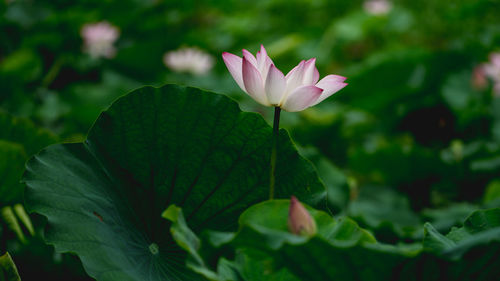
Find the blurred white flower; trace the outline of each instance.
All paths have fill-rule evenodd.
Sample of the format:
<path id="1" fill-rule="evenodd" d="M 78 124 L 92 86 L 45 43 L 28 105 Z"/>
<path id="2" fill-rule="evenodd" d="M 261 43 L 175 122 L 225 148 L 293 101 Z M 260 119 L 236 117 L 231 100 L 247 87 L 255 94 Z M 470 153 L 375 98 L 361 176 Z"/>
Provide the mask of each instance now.
<path id="1" fill-rule="evenodd" d="M 94 58 L 103 57 L 108 58 L 112 58 L 116 54 L 116 50 L 113 44 L 118 38 L 120 34 L 118 28 L 105 21 L 100 21 L 102 22 L 85 24 L 81 30 L 81 35 L 84 41 L 84 51 Z"/>
<path id="2" fill-rule="evenodd" d="M 214 58 L 209 54 L 199 49 L 190 47 L 188 48 L 183 48 L 165 53 L 163 60 L 164 64 L 169 68 L 174 71 L 179 72 L 189 72 L 198 75 L 204 74 L 210 71 L 214 64 Z"/>
<path id="3" fill-rule="evenodd" d="M 385 0 L 366 0 L 363 5 L 364 10 L 368 13 L 374 15 L 384 15 L 388 13 L 392 8 L 392 4 L 389 1 Z"/>
<path id="4" fill-rule="evenodd" d="M 483 64 L 483 69 L 486 76 L 490 78 L 493 82 L 494 83 L 493 90 L 495 95 L 500 96 L 500 53 L 491 53 L 489 57 L 490 59 L 488 63 Z"/>

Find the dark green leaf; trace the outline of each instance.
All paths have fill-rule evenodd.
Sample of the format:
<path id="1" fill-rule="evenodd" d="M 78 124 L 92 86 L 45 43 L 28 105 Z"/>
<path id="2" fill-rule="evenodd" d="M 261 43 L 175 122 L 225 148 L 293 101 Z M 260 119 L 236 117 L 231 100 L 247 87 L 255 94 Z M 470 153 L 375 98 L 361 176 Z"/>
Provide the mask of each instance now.
<path id="1" fill-rule="evenodd" d="M 11 203 L 16 201 L 20 201 L 23 191 L 22 187 L 19 183 L 22 175 L 25 162 L 27 157 L 22 145 L 2 140 L 0 140 L 0 205 Z"/>
<path id="2" fill-rule="evenodd" d="M 391 276 L 391 267 L 397 264 L 406 257 L 416 255 L 420 248 L 410 247 L 405 248 L 379 244 L 375 240 L 368 232 L 358 227 L 356 223 L 348 218 L 334 219 L 326 213 L 306 207 L 316 222 L 318 229 L 317 235 L 310 237 L 298 236 L 288 232 L 287 223 L 289 200 L 273 200 L 254 205 L 242 214 L 240 218 L 240 229 L 235 239 L 231 242 L 235 247 L 263 251 L 273 258 L 274 267 L 269 267 L 267 271 L 274 270 L 275 274 L 283 266 L 302 280 L 368 280 L 374 276 L 380 276 L 380 280 L 385 280 Z"/>
<path id="3" fill-rule="evenodd" d="M 48 131 L 38 128 L 28 120 L 19 118 L 13 117 L 6 113 L 0 112 L 0 148 L 0 206 L 7 204 L 17 203 L 22 201 L 23 187 L 20 183 L 21 178 L 24 168 L 25 163 L 28 157 L 36 153 L 42 148 L 47 145 L 54 142 L 56 138 Z"/>
<path id="4" fill-rule="evenodd" d="M 310 238 L 292 235 L 286 229 L 287 210 L 290 203 L 286 200 L 274 200 L 255 205 L 243 213 L 240 219 L 241 228 L 231 243 L 239 252 L 243 249 L 268 254 L 263 256 L 249 254 L 246 262 L 250 264 L 267 261 L 266 271 L 277 273 L 282 266 L 302 280 L 459 280 L 495 280 L 500 272 L 498 268 L 498 242 L 487 243 L 499 237 L 496 225 L 500 224 L 498 209 L 494 211 L 476 212 L 466 221 L 464 228 L 468 233 L 479 231 L 474 242 L 469 237 L 457 242 L 436 232 L 430 224 L 426 225 L 427 235 L 433 235 L 432 241 L 426 240 L 427 249 L 434 248 L 436 254 L 423 253 L 421 244 L 393 245 L 377 243 L 350 219 L 334 220 L 325 213 L 307 208 L 318 224 L 318 234 Z M 461 260 L 450 261 L 449 257 L 459 252 L 465 253 Z M 247 280 L 259 280 L 248 278 Z"/>
<path id="5" fill-rule="evenodd" d="M 374 229 L 387 228 L 400 236 L 407 237 L 411 237 L 421 226 L 418 216 L 411 210 L 408 199 L 390 188 L 374 186 L 364 186 L 361 190 L 359 196 L 351 202 L 348 208 L 348 214 L 353 217 L 363 222 L 367 225 Z"/>
<path id="6" fill-rule="evenodd" d="M 435 228 L 439 231 L 448 231 L 452 226 L 460 224 L 474 211 L 478 209 L 477 205 L 473 205 L 468 203 L 457 203 L 446 207 L 438 209 L 426 209 L 422 211 L 422 215 L 426 218 L 428 218 L 434 228 Z"/>
<path id="7" fill-rule="evenodd" d="M 428 223 L 424 226 L 425 228 L 424 246 L 427 248 L 452 259 L 457 259 L 472 248 L 487 244 L 493 242 L 492 247 L 498 248 L 500 240 L 500 208 L 495 209 L 481 210 L 472 213 L 465 221 L 463 227 L 459 228 L 454 228 L 445 236 L 436 231 L 432 225 Z"/>

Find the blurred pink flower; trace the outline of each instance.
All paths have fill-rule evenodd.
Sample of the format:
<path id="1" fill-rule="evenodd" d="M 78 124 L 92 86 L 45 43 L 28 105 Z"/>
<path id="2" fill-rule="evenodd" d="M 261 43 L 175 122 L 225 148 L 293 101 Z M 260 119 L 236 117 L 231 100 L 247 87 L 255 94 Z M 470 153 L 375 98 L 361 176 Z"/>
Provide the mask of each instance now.
<path id="1" fill-rule="evenodd" d="M 489 57 L 490 59 L 488 63 L 483 64 L 482 68 L 486 76 L 492 80 L 494 84 L 493 89 L 495 95 L 500 96 L 500 53 L 491 53 Z"/>
<path id="2" fill-rule="evenodd" d="M 490 58 L 489 62 L 484 64 L 483 67 L 485 74 L 490 78 L 496 81 L 500 79 L 500 53 L 491 53 L 489 57 Z"/>
<path id="3" fill-rule="evenodd" d="M 243 49 L 243 58 L 237 56 L 233 54 L 225 52 L 221 55 L 230 73 L 241 89 L 259 103 L 266 106 L 272 106 L 279 107 L 285 111 L 294 112 L 301 111 L 317 104 L 341 89 L 347 85 L 346 78 L 338 75 L 328 75 L 318 82 L 319 78 L 319 73 L 315 65 L 315 57 L 306 61 L 303 60 L 285 76 L 274 64 L 268 55 L 263 45 L 261 45 L 261 50 L 257 53 L 255 58 L 249 51 Z"/>
<path id="4" fill-rule="evenodd" d="M 210 71 L 214 64 L 214 58 L 209 54 L 203 51 L 196 48 L 181 48 L 181 49 L 174 51 L 167 52 L 164 56 L 163 60 L 165 65 L 169 68 L 177 72 L 188 72 L 199 75 L 204 74 Z"/>
<path id="5" fill-rule="evenodd" d="M 112 58 L 116 54 L 116 50 L 113 44 L 118 38 L 120 34 L 118 28 L 105 21 L 100 21 L 102 22 L 85 24 L 81 30 L 81 35 L 84 41 L 84 51 L 94 58 L 101 57 Z"/>
<path id="6" fill-rule="evenodd" d="M 288 227 L 290 232 L 299 235 L 304 235 L 311 236 L 316 233 L 316 224 L 314 220 L 309 213 L 296 197 L 292 195 L 290 202 L 288 221 Z"/>
<path id="7" fill-rule="evenodd" d="M 392 4 L 389 1 L 385 0 L 367 0 L 363 3 L 363 7 L 366 12 L 373 15 L 384 15 L 388 13 L 392 8 Z"/>

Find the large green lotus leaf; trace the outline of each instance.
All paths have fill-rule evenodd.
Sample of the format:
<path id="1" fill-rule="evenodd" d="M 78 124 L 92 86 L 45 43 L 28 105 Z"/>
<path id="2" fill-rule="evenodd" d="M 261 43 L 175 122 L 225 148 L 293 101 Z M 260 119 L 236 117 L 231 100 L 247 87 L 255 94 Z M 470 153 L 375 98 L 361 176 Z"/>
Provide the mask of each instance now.
<path id="1" fill-rule="evenodd" d="M 61 144 L 48 147 L 29 161 L 24 179 L 27 186 L 25 194 L 28 210 L 47 216 L 46 240 L 60 252 L 74 252 L 80 257 L 87 273 L 98 280 L 197 280 L 184 267 L 186 254 L 173 241 L 169 231 L 169 222 L 161 218 L 161 214 L 169 205 L 174 204 L 182 208 L 187 225 L 196 233 L 205 228 L 220 231 L 235 231 L 239 214 L 250 205 L 263 200 L 268 196 L 269 162 L 272 129 L 258 114 L 241 112 L 237 104 L 226 97 L 193 88 L 168 85 L 160 88 L 146 87 L 134 91 L 118 100 L 107 110 L 102 113 L 90 131 L 85 143 Z M 286 132 L 282 129 L 279 142 L 276 193 L 277 198 L 288 197 L 292 194 L 312 200 L 324 190 L 312 166 L 298 155 Z"/>

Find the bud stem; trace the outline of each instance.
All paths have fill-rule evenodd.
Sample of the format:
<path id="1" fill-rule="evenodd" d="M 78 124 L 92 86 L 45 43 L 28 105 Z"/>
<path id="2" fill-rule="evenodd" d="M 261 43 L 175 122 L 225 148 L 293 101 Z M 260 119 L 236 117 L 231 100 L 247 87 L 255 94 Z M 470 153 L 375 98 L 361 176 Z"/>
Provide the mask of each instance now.
<path id="1" fill-rule="evenodd" d="M 269 197 L 271 201 L 274 198 L 275 180 L 276 169 L 277 151 L 277 150 L 279 134 L 279 124 L 281 108 L 279 107 L 275 107 L 274 118 L 273 126 L 272 147 L 270 163 L 271 164 L 270 177 L 270 190 Z"/>

